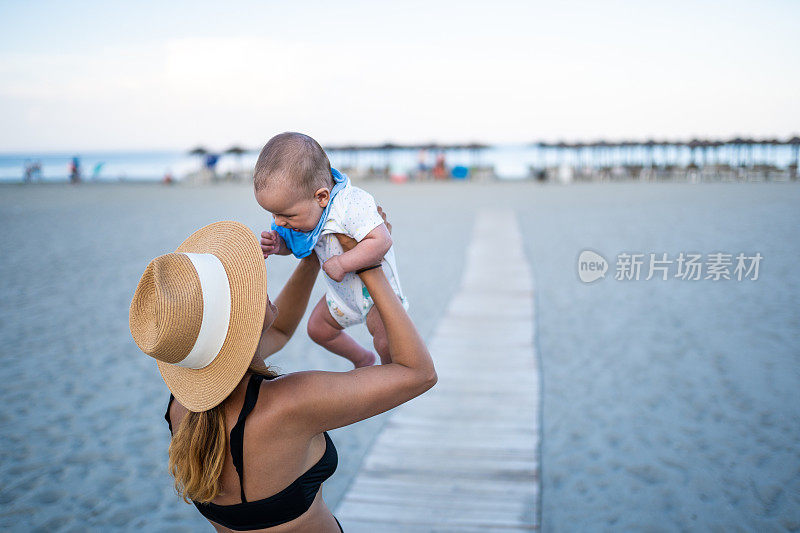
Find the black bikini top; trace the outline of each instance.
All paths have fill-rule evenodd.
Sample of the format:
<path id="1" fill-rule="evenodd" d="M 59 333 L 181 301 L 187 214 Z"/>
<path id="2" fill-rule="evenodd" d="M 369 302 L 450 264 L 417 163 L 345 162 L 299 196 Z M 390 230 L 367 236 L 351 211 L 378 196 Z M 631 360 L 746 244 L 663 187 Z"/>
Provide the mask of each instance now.
<path id="1" fill-rule="evenodd" d="M 230 439 L 231 454 L 240 482 L 241 497 L 242 503 L 229 505 L 193 502 L 203 516 L 225 527 L 239 531 L 268 528 L 296 519 L 309 509 L 323 481 L 330 477 L 336 469 L 338 462 L 337 451 L 327 432 L 323 432 L 326 442 L 326 449 L 319 461 L 283 490 L 269 497 L 255 501 L 246 501 L 243 484 L 243 436 L 246 418 L 256 404 L 262 379 L 273 378 L 253 374 L 249 381 L 244 402 L 236 424 L 231 430 Z M 165 417 L 172 433 L 172 427 L 169 415 L 169 408 L 174 398 L 171 394 Z"/>

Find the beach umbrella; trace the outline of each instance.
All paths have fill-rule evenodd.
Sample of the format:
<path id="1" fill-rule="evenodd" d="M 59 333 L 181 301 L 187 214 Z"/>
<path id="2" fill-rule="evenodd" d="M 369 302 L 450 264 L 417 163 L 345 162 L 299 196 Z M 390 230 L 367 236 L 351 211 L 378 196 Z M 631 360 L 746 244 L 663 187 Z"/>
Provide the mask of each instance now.
<path id="1" fill-rule="evenodd" d="M 721 153 L 725 145 L 726 144 L 722 141 L 717 140 L 712 142 L 715 154 L 715 164 L 719 166 L 721 159 Z"/>
<path id="2" fill-rule="evenodd" d="M 348 154 L 348 162 L 351 167 L 358 167 L 358 155 L 362 148 L 359 145 L 352 144 L 340 146 L 340 150 L 344 153 Z"/>
<path id="3" fill-rule="evenodd" d="M 649 139 L 642 145 L 645 147 L 646 161 L 646 166 L 651 167 L 653 166 L 654 147 L 658 144 L 655 140 Z"/>
<path id="4" fill-rule="evenodd" d="M 754 163 L 754 147 L 757 142 L 754 138 L 747 138 L 744 142 L 745 146 L 745 150 L 747 162 L 747 167 L 752 167 Z"/>
<path id="5" fill-rule="evenodd" d="M 582 160 L 586 158 L 583 157 L 584 149 L 587 145 L 587 144 L 579 141 L 579 142 L 572 143 L 573 150 L 574 148 L 577 165 L 582 166 Z"/>
<path id="6" fill-rule="evenodd" d="M 240 172 L 242 168 L 241 158 L 242 154 L 246 153 L 247 150 L 238 145 L 234 145 L 226 150 L 224 153 L 226 154 L 235 155 L 237 160 L 237 167 Z"/>
<path id="7" fill-rule="evenodd" d="M 247 150 L 237 145 L 234 145 L 226 150 L 225 153 L 228 154 L 241 155 L 247 152 Z"/>
<path id="8" fill-rule="evenodd" d="M 738 137 L 727 140 L 726 144 L 732 146 L 732 154 L 736 157 L 733 157 L 732 166 L 739 166 L 741 163 L 741 152 L 742 146 L 745 142 L 744 138 Z"/>
<path id="9" fill-rule="evenodd" d="M 543 167 L 547 167 L 547 161 L 548 149 L 552 147 L 552 143 L 549 143 L 545 141 L 541 141 L 534 143 L 541 155 L 542 165 Z"/>
<path id="10" fill-rule="evenodd" d="M 623 166 L 629 166 L 633 164 L 635 152 L 635 148 L 640 144 L 634 141 L 626 140 L 628 141 L 622 141 L 618 144 L 620 145 L 621 159 Z"/>
<path id="11" fill-rule="evenodd" d="M 800 164 L 800 137 L 795 136 L 790 139 L 783 144 L 790 145 L 794 153 L 794 168 L 792 178 L 796 179 L 798 175 L 798 167 Z"/>
<path id="12" fill-rule="evenodd" d="M 699 150 L 701 155 L 702 168 L 709 164 L 709 149 L 713 143 L 707 139 L 702 139 L 700 142 L 700 146 Z"/>
<path id="13" fill-rule="evenodd" d="M 191 155 L 200 156 L 205 155 L 210 152 L 204 147 L 202 146 L 197 146 L 188 152 L 190 156 Z"/>
<path id="14" fill-rule="evenodd" d="M 612 145 L 610 143 L 604 140 L 601 140 L 594 143 L 593 144 L 596 149 L 597 149 L 599 166 L 602 167 L 609 166 L 607 161 L 608 157 L 608 151 Z"/>
<path id="15" fill-rule="evenodd" d="M 762 139 L 760 140 L 755 140 L 754 142 L 759 148 L 759 152 L 758 156 L 756 160 L 758 164 L 767 165 L 767 157 L 768 147 L 770 143 L 768 139 Z"/>
<path id="16" fill-rule="evenodd" d="M 479 165 L 480 161 L 480 156 L 481 152 L 490 146 L 484 144 L 473 142 L 466 145 L 465 148 L 470 151 L 473 166 Z"/>
<path id="17" fill-rule="evenodd" d="M 778 164 L 774 159 L 775 146 L 781 144 L 779 140 L 775 138 L 769 138 L 762 140 L 762 144 L 766 147 L 764 148 L 765 152 L 764 156 L 765 158 L 765 164 L 770 165 L 773 163 Z"/>
<path id="18" fill-rule="evenodd" d="M 677 167 L 681 165 L 681 161 L 682 157 L 683 149 L 687 143 L 685 141 L 677 140 L 675 141 L 670 141 L 670 147 L 672 148 L 673 162 L 672 160 L 673 165 Z"/>
<path id="19" fill-rule="evenodd" d="M 670 163 L 669 157 L 670 155 L 670 147 L 672 143 L 666 140 L 658 141 L 658 145 L 661 149 L 662 166 L 668 166 Z"/>
<path id="20" fill-rule="evenodd" d="M 560 141 L 553 146 L 557 149 L 556 150 L 558 165 L 560 167 L 563 163 L 564 154 L 564 150 L 570 146 L 564 141 Z"/>
<path id="21" fill-rule="evenodd" d="M 401 148 L 399 145 L 389 142 L 387 142 L 382 145 L 378 146 L 376 149 L 384 153 L 386 167 L 390 167 L 391 155 L 392 151 Z"/>
<path id="22" fill-rule="evenodd" d="M 700 149 L 703 145 L 702 141 L 698 139 L 692 139 L 687 145 L 690 151 L 690 166 L 693 165 L 697 168 L 699 165 L 697 159 L 698 159 L 697 155 Z"/>
<path id="23" fill-rule="evenodd" d="M 188 152 L 189 155 L 196 156 L 200 157 L 200 162 L 201 160 L 200 166 L 202 170 L 203 164 L 203 157 L 210 153 L 205 147 L 201 146 L 197 146 Z"/>
<path id="24" fill-rule="evenodd" d="M 489 148 L 489 146 L 488 145 L 475 142 L 473 142 L 464 146 L 466 149 L 471 150 L 481 150 Z"/>
<path id="25" fill-rule="evenodd" d="M 547 143 L 542 141 L 537 141 L 530 144 L 532 147 L 536 148 L 536 161 L 538 166 L 546 167 L 546 153 Z"/>

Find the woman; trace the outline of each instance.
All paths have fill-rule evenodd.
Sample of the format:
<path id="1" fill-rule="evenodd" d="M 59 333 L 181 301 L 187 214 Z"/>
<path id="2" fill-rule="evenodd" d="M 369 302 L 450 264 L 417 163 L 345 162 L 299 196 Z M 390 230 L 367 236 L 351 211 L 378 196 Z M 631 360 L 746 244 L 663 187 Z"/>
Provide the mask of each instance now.
<path id="1" fill-rule="evenodd" d="M 326 432 L 382 413 L 425 392 L 437 382 L 433 362 L 417 331 L 378 265 L 359 273 L 385 323 L 392 363 L 345 372 L 304 371 L 278 376 L 264 365 L 263 359 L 281 349 L 291 337 L 304 314 L 319 267 L 315 253 L 301 260 L 273 305 L 267 295 L 266 269 L 258 241 L 250 230 L 236 222 L 217 222 L 195 232 L 174 252 L 151 260 L 139 283 L 130 308 L 131 333 L 141 350 L 154 358 L 172 395 L 165 417 L 174 435 L 169 448 L 169 465 L 178 492 L 187 502 L 189 498 L 218 531 L 341 532 L 341 527 L 324 502 L 318 487 L 336 470 L 336 449 Z M 350 249 L 356 241 L 339 235 L 343 248 Z"/>

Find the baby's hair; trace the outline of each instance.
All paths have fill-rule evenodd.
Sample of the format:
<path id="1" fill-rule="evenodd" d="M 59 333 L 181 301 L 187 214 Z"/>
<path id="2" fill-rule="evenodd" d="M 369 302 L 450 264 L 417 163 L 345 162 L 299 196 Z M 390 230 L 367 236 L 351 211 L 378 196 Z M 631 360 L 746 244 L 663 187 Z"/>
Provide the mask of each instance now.
<path id="1" fill-rule="evenodd" d="M 321 146 L 312 138 L 304 134 L 293 132 L 285 132 L 272 137 L 266 144 L 261 151 L 255 167 L 254 178 L 255 191 L 259 191 L 273 184 L 280 184 L 294 188 L 306 194 L 313 194 L 317 189 L 326 187 L 331 189 L 333 185 L 330 163 L 327 156 Z"/>

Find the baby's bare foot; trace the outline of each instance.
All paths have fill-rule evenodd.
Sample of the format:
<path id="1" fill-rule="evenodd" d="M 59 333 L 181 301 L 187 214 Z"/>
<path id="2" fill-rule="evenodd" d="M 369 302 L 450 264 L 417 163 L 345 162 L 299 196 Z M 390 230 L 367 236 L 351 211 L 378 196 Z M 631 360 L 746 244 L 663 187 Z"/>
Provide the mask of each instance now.
<path id="1" fill-rule="evenodd" d="M 365 367 L 374 365 L 376 360 L 376 356 L 373 352 L 369 351 L 365 351 L 362 358 L 353 362 L 355 368 Z"/>

